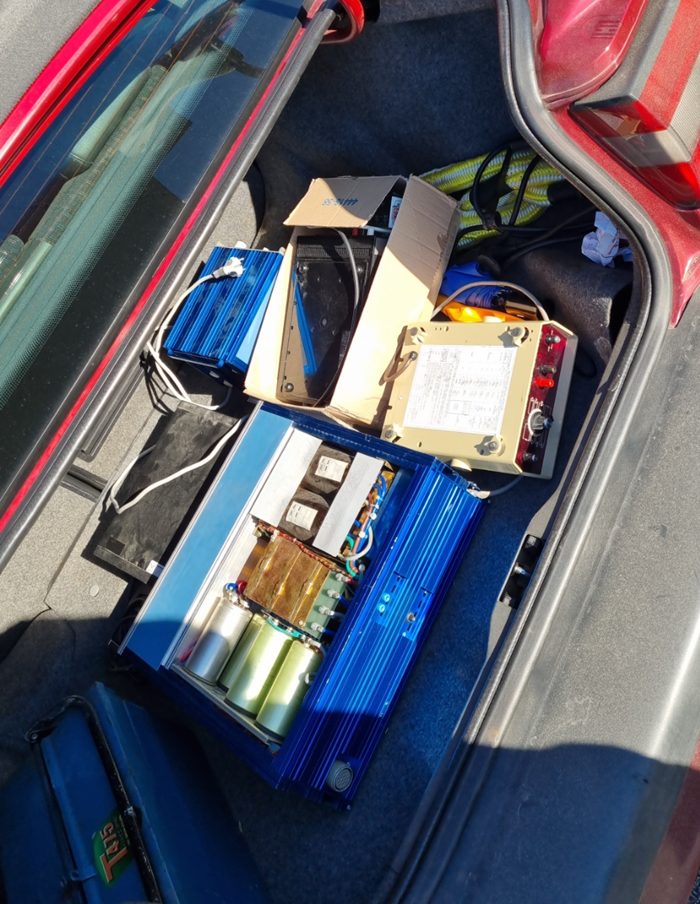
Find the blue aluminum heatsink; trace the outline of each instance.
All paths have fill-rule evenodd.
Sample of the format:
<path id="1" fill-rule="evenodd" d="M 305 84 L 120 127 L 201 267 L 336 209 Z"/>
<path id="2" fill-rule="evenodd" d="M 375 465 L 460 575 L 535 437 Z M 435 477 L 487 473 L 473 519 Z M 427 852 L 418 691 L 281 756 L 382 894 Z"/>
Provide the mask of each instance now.
<path id="1" fill-rule="evenodd" d="M 232 257 L 238 257 L 243 263 L 243 274 L 237 277 L 227 276 L 204 283 L 192 292 L 183 305 L 164 344 L 165 349 L 171 357 L 209 368 L 246 372 L 283 257 L 280 252 L 216 247 L 207 261 L 201 275 L 206 276 L 225 264 Z"/>
<path id="2" fill-rule="evenodd" d="M 355 795 L 458 568 L 485 511 L 485 502 L 471 494 L 467 480 L 434 458 L 300 413 L 264 403 L 252 417 L 192 524 L 186 538 L 170 560 L 124 647 L 162 686 L 275 787 L 294 788 L 307 797 L 345 808 Z M 266 746 L 230 718 L 228 705 L 214 702 L 168 667 L 168 654 L 198 591 L 242 512 L 249 512 L 250 500 L 291 427 L 352 452 L 362 452 L 390 462 L 397 472 L 377 520 L 371 559 L 334 639 L 290 729 L 279 749 Z M 330 781 L 340 768 L 340 781 Z"/>

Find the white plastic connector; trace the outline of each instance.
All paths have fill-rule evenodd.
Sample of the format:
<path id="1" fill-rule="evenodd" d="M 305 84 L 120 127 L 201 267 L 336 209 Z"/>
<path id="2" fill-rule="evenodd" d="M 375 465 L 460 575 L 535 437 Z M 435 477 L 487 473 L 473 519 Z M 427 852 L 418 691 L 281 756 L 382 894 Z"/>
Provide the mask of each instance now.
<path id="1" fill-rule="evenodd" d="M 223 264 L 223 266 L 213 271 L 212 276 L 216 279 L 226 276 L 239 277 L 244 273 L 243 261 L 239 258 L 234 256 Z"/>

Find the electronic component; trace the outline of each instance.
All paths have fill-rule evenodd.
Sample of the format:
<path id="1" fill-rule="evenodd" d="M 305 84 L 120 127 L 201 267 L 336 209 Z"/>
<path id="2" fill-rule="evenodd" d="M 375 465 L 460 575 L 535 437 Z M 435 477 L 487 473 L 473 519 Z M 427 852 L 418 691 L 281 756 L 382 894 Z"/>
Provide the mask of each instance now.
<path id="1" fill-rule="evenodd" d="M 227 585 L 223 595 L 216 604 L 199 638 L 185 664 L 185 668 L 192 674 L 211 684 L 215 684 L 233 650 L 244 633 L 252 616 L 251 612 L 241 601 L 234 585 Z"/>
<path id="2" fill-rule="evenodd" d="M 291 540 L 277 535 L 271 539 L 263 555 L 255 567 L 245 587 L 245 593 L 248 599 L 271 611 L 280 597 L 287 600 L 281 605 L 283 617 L 288 619 L 293 613 L 296 601 L 296 594 L 308 585 L 312 585 L 318 569 L 324 567 L 310 557 L 306 557 L 307 567 L 300 573 L 300 582 L 294 581 L 294 590 L 291 581 L 285 586 L 290 573 L 301 552 L 299 547 Z"/>
<path id="3" fill-rule="evenodd" d="M 297 640 L 292 643 L 256 718 L 257 724 L 265 729 L 276 738 L 280 740 L 286 736 L 309 688 L 311 681 L 322 664 L 323 656 L 319 649 L 306 640 Z"/>
<path id="4" fill-rule="evenodd" d="M 353 458 L 347 453 L 323 443 L 319 448 L 311 462 L 301 483 L 302 487 L 313 492 L 328 496 L 333 494 L 341 487 Z"/>
<path id="5" fill-rule="evenodd" d="M 359 573 L 355 566 L 358 559 L 363 558 L 370 552 L 374 540 L 373 525 L 377 518 L 382 504 L 394 477 L 393 472 L 387 468 L 379 475 L 353 525 L 347 536 L 347 545 L 342 554 L 347 561 L 347 569 L 350 574 L 355 576 Z"/>
<path id="6" fill-rule="evenodd" d="M 329 506 L 325 499 L 317 494 L 304 489 L 299 489 L 292 498 L 279 524 L 280 529 L 303 541 L 312 541 L 317 534 L 329 510 Z"/>
<path id="7" fill-rule="evenodd" d="M 482 469 L 547 478 L 552 477 L 578 340 L 570 331 L 556 322 L 529 321 L 520 323 L 417 323 L 406 327 L 396 370 L 388 379 L 394 382 L 381 436 L 386 440 L 442 458 L 458 468 Z"/>
<path id="8" fill-rule="evenodd" d="M 287 304 L 282 349 L 280 360 L 277 397 L 286 403 L 311 404 L 319 402 L 329 394 L 338 376 L 368 292 L 374 270 L 387 239 L 376 236 L 340 236 L 335 230 L 328 230 L 321 234 L 298 238 Z"/>
<path id="9" fill-rule="evenodd" d="M 234 667 L 239 667 L 238 674 L 230 686 L 225 698 L 227 703 L 252 716 L 257 715 L 280 669 L 293 638 L 293 634 L 279 625 L 276 621 L 268 619 L 261 628 L 254 642 L 248 650 L 234 651 L 232 658 Z"/>
<path id="10" fill-rule="evenodd" d="M 259 613 L 254 613 L 243 635 L 234 649 L 236 656 L 231 655 L 216 683 L 225 691 L 228 691 L 240 672 L 248 653 L 255 642 L 262 628 L 267 620 Z"/>
<path id="11" fill-rule="evenodd" d="M 215 247 L 203 268 L 200 278 L 210 275 L 233 257 L 241 260 L 243 271 L 240 276 L 219 279 L 205 282 L 191 292 L 173 324 L 164 346 L 170 356 L 199 366 L 242 372 L 247 370 L 276 278 L 282 263 L 282 253 L 273 251 Z"/>
<path id="12" fill-rule="evenodd" d="M 151 595 L 124 645 L 133 657 L 158 673 L 160 683 L 197 717 L 206 721 L 246 762 L 275 787 L 294 788 L 307 797 L 345 807 L 356 792 L 449 585 L 481 518 L 485 502 L 471 494 L 466 480 L 438 460 L 294 411 L 263 405 L 255 413 Z M 339 538 L 331 553 L 319 553 L 319 536 L 308 546 L 277 527 L 313 460 L 324 444 L 347 454 L 351 462 L 326 514 Z M 217 603 L 218 588 L 233 578 L 254 615 L 218 678 L 218 687 L 193 676 L 183 665 Z M 349 553 L 350 538 L 361 559 L 341 558 Z"/>
<path id="13" fill-rule="evenodd" d="M 323 521 L 313 542 L 315 548 L 333 557 L 337 557 L 341 551 L 356 519 L 385 464 L 381 459 L 368 456 L 362 453 L 357 453 L 354 458 L 342 485 L 335 495 L 326 516 Z"/>
<path id="14" fill-rule="evenodd" d="M 349 578 L 338 571 L 337 567 L 282 534 L 275 532 L 265 552 L 257 564 L 245 588 L 245 597 L 297 628 L 318 639 L 322 638 L 326 627 L 335 611 L 334 604 L 341 596 Z"/>
<path id="15" fill-rule="evenodd" d="M 275 463 L 270 476 L 252 506 L 252 514 L 261 521 L 312 544 L 315 549 L 334 559 L 338 556 L 355 519 L 385 464 L 383 460 L 361 452 L 347 453 L 350 463 L 342 482 L 329 503 L 315 495 L 315 503 L 307 506 L 315 511 L 328 507 L 320 522 L 297 506 L 289 513 L 297 524 L 284 520 L 293 500 L 306 506 L 299 489 L 311 469 L 314 459 L 318 457 L 323 444 L 318 438 L 296 431 L 291 436 Z M 311 523 L 311 530 L 305 530 L 305 523 Z"/>

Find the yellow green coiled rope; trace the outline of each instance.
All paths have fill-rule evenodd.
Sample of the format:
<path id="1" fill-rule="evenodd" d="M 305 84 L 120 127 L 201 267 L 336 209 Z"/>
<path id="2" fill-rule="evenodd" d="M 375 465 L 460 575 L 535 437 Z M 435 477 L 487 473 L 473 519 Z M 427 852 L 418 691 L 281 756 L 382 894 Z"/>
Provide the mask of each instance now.
<path id="1" fill-rule="evenodd" d="M 460 232 L 480 224 L 480 219 L 472 207 L 469 195 L 479 168 L 488 155 L 484 155 L 425 173 L 420 178 L 446 193 L 466 192 L 458 202 L 461 215 Z M 536 164 L 529 177 L 515 225 L 525 225 L 540 216 L 549 205 L 548 190 L 553 183 L 564 180 L 560 173 L 543 160 Z M 535 157 L 535 152 L 526 148 L 513 151 L 504 180 L 511 191 L 499 199 L 497 208 L 503 222 L 508 222 L 512 214 L 519 187 L 526 170 Z M 470 247 L 490 236 L 498 234 L 497 229 L 484 229 L 464 234 L 458 239 L 457 247 L 461 249 Z M 499 173 L 503 164 L 506 151 L 503 150 L 493 158 L 486 167 L 480 179 L 485 180 Z"/>

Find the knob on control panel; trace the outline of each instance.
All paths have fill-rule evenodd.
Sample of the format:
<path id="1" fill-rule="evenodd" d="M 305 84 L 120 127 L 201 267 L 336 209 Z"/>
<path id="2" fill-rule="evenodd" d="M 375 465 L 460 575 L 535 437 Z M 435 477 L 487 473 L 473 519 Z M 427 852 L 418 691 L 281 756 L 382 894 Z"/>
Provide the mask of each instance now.
<path id="1" fill-rule="evenodd" d="M 529 416 L 529 426 L 532 433 L 540 433 L 544 430 L 549 430 L 553 425 L 553 419 L 549 416 L 544 415 L 541 409 L 534 409 Z"/>

